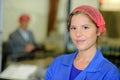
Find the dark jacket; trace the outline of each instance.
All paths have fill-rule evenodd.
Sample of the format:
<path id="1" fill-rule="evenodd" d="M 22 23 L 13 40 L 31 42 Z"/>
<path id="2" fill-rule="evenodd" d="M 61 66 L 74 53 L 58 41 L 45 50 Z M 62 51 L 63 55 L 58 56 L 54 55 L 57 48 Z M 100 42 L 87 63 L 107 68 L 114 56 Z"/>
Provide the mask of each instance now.
<path id="1" fill-rule="evenodd" d="M 29 40 L 28 41 L 24 40 L 24 39 L 20 33 L 18 29 L 16 31 L 11 34 L 10 33 L 9 40 L 10 50 L 12 54 L 22 54 L 26 53 L 25 50 L 25 45 L 27 44 L 31 44 L 37 47 L 37 45 L 34 39 L 33 35 L 31 31 L 28 31 L 29 36 Z"/>

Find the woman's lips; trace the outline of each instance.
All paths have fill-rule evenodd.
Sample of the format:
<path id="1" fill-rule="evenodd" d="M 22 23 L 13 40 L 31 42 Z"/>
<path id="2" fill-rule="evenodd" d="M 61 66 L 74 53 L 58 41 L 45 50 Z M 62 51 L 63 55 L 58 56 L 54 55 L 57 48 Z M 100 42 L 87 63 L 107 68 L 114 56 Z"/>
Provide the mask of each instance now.
<path id="1" fill-rule="evenodd" d="M 78 44 L 82 44 L 85 40 L 76 40 L 77 45 Z"/>

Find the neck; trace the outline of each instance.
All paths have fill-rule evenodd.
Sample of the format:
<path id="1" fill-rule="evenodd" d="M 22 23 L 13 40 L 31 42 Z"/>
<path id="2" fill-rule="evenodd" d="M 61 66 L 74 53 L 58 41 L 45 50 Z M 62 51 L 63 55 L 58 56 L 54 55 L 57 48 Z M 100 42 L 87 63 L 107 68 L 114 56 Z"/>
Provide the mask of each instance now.
<path id="1" fill-rule="evenodd" d="M 21 28 L 19 29 L 25 32 L 28 30 L 25 28 Z"/>
<path id="2" fill-rule="evenodd" d="M 76 57 L 75 59 L 77 60 L 90 62 L 93 58 L 96 53 L 97 50 L 96 47 L 94 47 L 90 49 L 85 51 L 79 51 L 79 52 Z"/>

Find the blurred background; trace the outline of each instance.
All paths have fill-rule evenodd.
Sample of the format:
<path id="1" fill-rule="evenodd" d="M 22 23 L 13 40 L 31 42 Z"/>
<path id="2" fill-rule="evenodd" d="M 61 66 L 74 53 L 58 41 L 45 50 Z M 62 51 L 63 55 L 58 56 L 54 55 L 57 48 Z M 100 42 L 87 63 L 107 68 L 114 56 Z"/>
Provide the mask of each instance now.
<path id="1" fill-rule="evenodd" d="M 23 77 L 27 80 L 43 80 L 46 71 L 48 67 L 55 57 L 56 57 L 63 54 L 69 54 L 69 53 L 74 51 L 76 49 L 75 48 L 72 42 L 70 41 L 68 32 L 67 31 L 67 18 L 69 14 L 76 6 L 86 4 L 93 6 L 99 9 L 103 15 L 106 22 L 107 31 L 102 37 L 101 36 L 99 41 L 98 46 L 102 51 L 104 56 L 117 66 L 120 70 L 120 21 L 120 5 L 120 0 L 0 0 L 0 72 L 2 73 L 2 77 L 3 79 L 7 79 L 20 78 L 15 76 L 14 74 L 13 77 L 10 77 L 9 74 L 10 73 L 16 74 L 17 71 L 15 72 L 9 72 L 13 70 L 18 70 L 22 67 L 22 69 L 26 72 L 26 68 L 30 68 L 34 66 L 34 71 L 29 74 L 25 73 L 27 77 Z M 30 14 L 31 20 L 29 25 L 29 29 L 33 32 L 35 40 L 37 44 L 43 47 L 41 51 L 36 52 L 35 57 L 34 59 L 26 60 L 22 59 L 18 61 L 14 61 L 10 60 L 10 54 L 8 42 L 9 35 L 15 30 L 17 29 L 19 24 L 18 21 L 19 16 L 24 13 Z M 20 75 L 21 75 L 21 73 L 17 74 Z"/>

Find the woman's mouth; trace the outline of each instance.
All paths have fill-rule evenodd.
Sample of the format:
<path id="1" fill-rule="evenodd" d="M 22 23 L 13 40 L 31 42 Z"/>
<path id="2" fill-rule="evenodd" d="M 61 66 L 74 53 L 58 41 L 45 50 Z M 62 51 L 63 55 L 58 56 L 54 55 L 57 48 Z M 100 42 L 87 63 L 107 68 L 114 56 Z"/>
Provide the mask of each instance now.
<path id="1" fill-rule="evenodd" d="M 85 42 L 85 40 L 76 40 L 76 41 L 77 44 L 81 44 Z"/>

